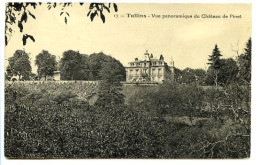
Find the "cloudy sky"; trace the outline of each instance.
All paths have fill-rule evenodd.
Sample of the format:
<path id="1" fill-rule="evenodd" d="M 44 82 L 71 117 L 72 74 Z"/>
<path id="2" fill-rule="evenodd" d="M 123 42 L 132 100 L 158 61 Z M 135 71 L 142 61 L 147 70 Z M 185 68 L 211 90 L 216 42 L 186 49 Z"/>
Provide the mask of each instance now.
<path id="1" fill-rule="evenodd" d="M 247 4 L 147 4 L 126 4 L 118 3 L 119 12 L 105 13 L 106 19 L 106 23 L 103 24 L 100 18 L 96 17 L 92 23 L 86 15 L 88 11 L 88 3 L 83 6 L 74 3 L 72 7 L 65 8 L 70 14 L 67 25 L 64 22 L 64 17 L 60 16 L 61 6 L 54 9 L 48 10 L 46 3 L 34 10 L 30 11 L 36 16 L 36 20 L 29 17 L 28 21 L 24 26 L 24 34 L 30 34 L 34 36 L 36 43 L 29 41 L 26 46 L 22 46 L 22 35 L 17 28 L 14 28 L 15 32 L 10 39 L 8 46 L 5 47 L 5 59 L 13 55 L 17 49 L 23 49 L 30 54 L 34 73 L 36 69 L 34 65 L 35 56 L 40 53 L 43 49 L 48 51 L 59 59 L 64 51 L 71 49 L 86 54 L 103 51 L 105 54 L 110 55 L 121 61 L 125 66 L 136 57 L 142 58 L 145 51 L 147 50 L 155 56 L 164 55 L 166 62 L 169 62 L 172 58 L 175 62 L 175 66 L 181 69 L 188 67 L 205 69 L 209 53 L 210 55 L 215 44 L 217 43 L 224 58 L 236 58 L 236 54 L 232 49 L 238 49 L 242 53 L 248 38 L 251 37 L 251 6 Z M 162 15 L 192 15 L 192 18 L 162 18 Z M 221 18 L 201 18 L 203 14 L 215 16 L 221 16 Z M 160 18 L 153 18 L 152 14 L 160 15 Z M 137 16 L 135 17 L 128 17 L 128 13 Z M 120 18 L 115 18 L 113 14 L 118 14 Z M 238 18 L 230 18 L 230 15 L 238 16 Z M 200 18 L 193 18 L 196 13 Z M 227 18 L 222 18 L 223 14 L 227 15 Z M 145 14 L 146 18 L 140 17 Z"/>

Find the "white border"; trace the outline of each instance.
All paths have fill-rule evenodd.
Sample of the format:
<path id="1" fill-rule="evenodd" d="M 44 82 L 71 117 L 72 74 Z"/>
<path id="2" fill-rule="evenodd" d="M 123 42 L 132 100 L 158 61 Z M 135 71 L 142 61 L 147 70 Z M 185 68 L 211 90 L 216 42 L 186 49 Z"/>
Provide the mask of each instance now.
<path id="1" fill-rule="evenodd" d="M 258 101 L 260 89 L 259 85 L 259 77 L 257 71 L 259 70 L 260 54 L 259 50 L 260 46 L 256 46 L 260 43 L 259 35 L 260 31 L 259 22 L 260 13 L 259 12 L 260 8 L 259 1 L 255 0 L 145 0 L 105 0 L 105 2 L 137 3 L 251 3 L 252 5 L 253 26 L 252 31 L 253 52 L 252 63 L 253 70 L 252 71 L 253 76 L 252 77 L 252 128 L 251 155 L 250 159 L 238 160 L 177 160 L 173 159 L 169 160 L 90 160 L 68 160 L 64 159 L 54 160 L 9 160 L 4 157 L 4 139 L 3 141 L 4 133 L 4 68 L 4 51 L 5 47 L 4 42 L 4 18 L 5 3 L 11 1 L 1 0 L 0 3 L 0 22 L 1 20 L 0 41 L 1 45 L 0 50 L 0 94 L 1 126 L 1 144 L 0 142 L 1 150 L 1 164 L 8 165 L 29 165 L 36 164 L 40 165 L 51 164 L 63 164 L 61 165 L 80 164 L 121 164 L 129 165 L 138 164 L 174 164 L 172 163 L 187 165 L 185 164 L 200 165 L 208 164 L 215 165 L 223 164 L 248 165 L 259 164 L 260 160 L 260 153 L 258 147 L 260 147 L 259 142 L 260 139 L 258 126 L 260 126 L 259 120 L 260 114 L 259 105 L 259 101 Z M 93 0 L 96 2 L 104 2 L 104 0 Z M 67 0 L 64 1 L 58 0 L 58 2 L 71 2 Z M 76 0 L 73 2 L 80 2 L 83 0 Z M 41 2 L 49 2 L 44 0 Z"/>

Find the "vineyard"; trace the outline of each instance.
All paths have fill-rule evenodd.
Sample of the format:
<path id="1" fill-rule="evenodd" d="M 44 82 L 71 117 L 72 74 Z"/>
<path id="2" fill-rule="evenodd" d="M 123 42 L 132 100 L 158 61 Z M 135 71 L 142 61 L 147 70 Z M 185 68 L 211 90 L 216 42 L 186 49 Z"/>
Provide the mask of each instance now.
<path id="1" fill-rule="evenodd" d="M 125 96 L 125 103 L 111 104 L 105 102 L 102 106 L 94 103 L 100 96 L 100 84 L 96 82 L 25 82 L 5 83 L 5 156 L 9 158 L 245 158 L 250 156 L 250 87 L 233 84 L 222 89 L 212 88 L 202 88 L 195 85 L 184 85 L 173 83 L 166 83 L 151 87 L 138 87 L 134 86 L 124 87 L 122 92 Z M 118 96 L 108 95 L 112 97 Z"/>

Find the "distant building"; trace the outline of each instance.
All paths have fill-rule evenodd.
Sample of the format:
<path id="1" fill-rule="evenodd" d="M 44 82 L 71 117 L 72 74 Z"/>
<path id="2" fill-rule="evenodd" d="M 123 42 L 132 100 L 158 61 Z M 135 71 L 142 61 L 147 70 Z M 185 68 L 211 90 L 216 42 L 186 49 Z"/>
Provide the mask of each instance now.
<path id="1" fill-rule="evenodd" d="M 162 54 L 159 59 L 154 59 L 153 54 L 149 54 L 148 51 L 146 51 L 144 60 L 140 60 L 137 58 L 135 58 L 135 61 L 129 62 L 129 66 L 125 67 L 126 71 L 126 83 L 162 83 L 162 82 L 170 79 L 174 79 L 174 61 L 172 61 L 171 59 L 169 67 L 168 65 L 164 60 L 164 58 Z"/>
<path id="2" fill-rule="evenodd" d="M 60 71 L 54 71 L 53 80 L 58 81 L 60 81 Z"/>
<path id="3" fill-rule="evenodd" d="M 53 76 L 47 76 L 46 79 L 48 81 L 60 81 L 60 71 L 54 71 Z M 41 79 L 39 80 L 44 81 L 45 79 L 45 77 L 41 77 Z"/>

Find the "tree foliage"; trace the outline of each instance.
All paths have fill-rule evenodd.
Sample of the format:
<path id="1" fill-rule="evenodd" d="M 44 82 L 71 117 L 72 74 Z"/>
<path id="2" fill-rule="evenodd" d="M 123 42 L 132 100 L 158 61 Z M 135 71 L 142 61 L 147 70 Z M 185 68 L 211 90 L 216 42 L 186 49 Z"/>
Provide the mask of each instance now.
<path id="1" fill-rule="evenodd" d="M 252 44 L 251 39 L 250 37 L 246 44 L 246 48 L 244 49 L 244 53 L 239 56 L 238 58 L 239 74 L 240 81 L 244 84 L 250 84 L 251 82 L 251 50 Z"/>
<path id="2" fill-rule="evenodd" d="M 102 81 L 100 86 L 99 97 L 96 103 L 96 105 L 105 106 L 111 106 L 124 104 L 124 97 L 125 97 L 122 93 L 121 83 L 125 78 L 125 70 L 122 64 L 117 60 L 108 56 L 107 57 L 107 61 L 103 63 L 102 64 L 101 69 L 99 73 L 99 76 Z"/>
<path id="3" fill-rule="evenodd" d="M 214 68 L 212 69 L 219 69 L 220 67 L 220 58 L 222 55 L 220 52 L 219 48 L 218 48 L 217 44 L 216 44 L 211 55 L 209 55 L 209 62 L 208 64 Z"/>
<path id="4" fill-rule="evenodd" d="M 60 65 L 61 77 L 62 80 L 83 80 L 87 78 L 88 71 L 88 67 L 86 64 L 86 59 L 89 58 L 85 55 L 80 54 L 79 51 L 78 51 L 69 50 L 64 52 L 62 57 L 60 61 Z"/>
<path id="5" fill-rule="evenodd" d="M 57 70 L 57 66 L 56 57 L 55 55 L 51 55 L 48 51 L 44 50 L 36 56 L 35 64 L 36 64 L 38 68 L 37 69 L 38 74 L 39 78 L 44 77 L 45 81 L 47 77 L 48 76 L 53 76 L 55 70 Z"/>
<path id="6" fill-rule="evenodd" d="M 5 45 L 7 45 L 12 36 L 14 32 L 14 26 L 18 27 L 20 32 L 24 35 L 22 39 L 23 45 L 26 45 L 27 41 L 28 38 L 35 42 L 35 38 L 30 34 L 28 34 L 24 33 L 24 24 L 26 24 L 29 18 L 30 19 L 36 19 L 36 15 L 35 17 L 34 12 L 35 10 L 37 13 L 37 8 L 41 5 L 46 5 L 48 10 L 55 9 L 60 10 L 60 17 L 64 17 L 64 21 L 67 25 L 68 21 L 69 16 L 70 18 L 70 13 L 65 10 L 77 4 L 73 3 L 58 3 L 54 2 L 54 3 L 49 2 L 45 4 L 40 2 L 36 3 L 32 2 L 19 2 L 21 3 L 15 2 L 11 2 L 6 4 L 5 16 Z M 106 12 L 110 13 L 111 12 L 111 8 L 113 8 L 116 13 L 118 10 L 117 4 L 113 3 L 90 3 L 89 6 L 88 10 L 86 11 L 87 15 L 87 17 L 90 17 L 90 20 L 93 21 L 95 17 L 100 17 L 103 23 L 105 23 L 105 14 Z M 79 3 L 83 8 L 85 3 L 84 3 Z"/>
<path id="7" fill-rule="evenodd" d="M 98 53 L 94 53 L 88 56 L 89 55 L 84 55 L 79 53 L 78 51 L 69 50 L 64 52 L 60 62 L 61 79 L 66 80 L 88 80 L 90 81 L 103 80 L 110 83 L 111 84 L 117 84 L 121 81 L 125 80 L 125 70 L 123 65 L 117 60 L 110 56 L 106 55 L 102 52 Z"/>
<path id="8" fill-rule="evenodd" d="M 218 82 L 219 70 L 221 66 L 220 59 L 220 58 L 222 55 L 220 52 L 218 47 L 217 44 L 216 44 L 211 55 L 209 55 L 209 61 L 208 65 L 209 63 L 208 76 L 212 79 L 213 79 L 215 87 L 216 86 L 218 86 Z"/>
<path id="9" fill-rule="evenodd" d="M 7 67 L 7 73 L 10 77 L 14 76 L 18 76 L 19 78 L 19 80 L 28 80 L 31 73 L 32 67 L 31 69 L 31 64 L 29 58 L 29 54 L 27 53 L 23 50 L 16 50 L 13 56 L 8 59 L 9 63 L 9 65 Z"/>
<path id="10" fill-rule="evenodd" d="M 211 65 L 208 69 L 207 74 L 206 84 L 211 85 L 215 85 L 217 84 L 223 86 L 227 85 L 231 83 L 237 82 L 238 67 L 236 62 L 234 59 L 230 58 L 226 59 L 220 59 L 219 62 L 219 66 L 220 66 L 218 70 L 216 71 Z"/>
<path id="11" fill-rule="evenodd" d="M 191 84 L 181 84 L 170 82 L 166 82 L 158 87 L 158 90 L 152 89 L 142 89 L 135 94 L 130 100 L 130 104 L 135 105 L 133 106 L 143 111 L 147 112 L 149 114 L 162 117 L 163 115 L 180 116 L 188 116 L 191 122 L 194 116 L 198 116 L 201 110 L 202 98 L 202 90 L 195 83 Z"/>
<path id="12" fill-rule="evenodd" d="M 89 80 L 105 80 L 110 82 L 111 83 L 115 80 L 116 80 L 115 83 L 117 83 L 119 81 L 124 81 L 125 79 L 125 71 L 124 67 L 119 61 L 112 57 L 107 55 L 102 52 L 98 53 L 94 53 L 90 55 L 88 59 L 87 64 L 89 67 L 90 71 Z"/>
<path id="13" fill-rule="evenodd" d="M 219 70 L 219 85 L 220 83 L 223 87 L 223 85 L 227 85 L 232 83 L 237 82 L 238 67 L 236 61 L 234 59 L 230 58 L 227 59 L 221 59 L 220 62 L 221 68 Z"/>
<path id="14" fill-rule="evenodd" d="M 90 105 L 86 102 L 81 102 L 79 96 L 82 91 L 93 87 L 75 83 L 62 84 L 48 83 L 39 84 L 31 83 L 17 83 L 6 85 L 5 94 L 5 156 L 9 158 L 245 158 L 250 156 L 250 91 L 247 86 L 242 86 L 235 84 L 231 84 L 223 88 L 219 87 L 202 88 L 194 84 L 179 84 L 170 82 L 157 86 L 142 88 L 132 96 L 133 101 L 126 105 L 122 104 L 116 104 L 110 105 L 110 100 L 103 100 L 110 106 Z M 75 89 L 81 91 L 76 93 Z M 190 122 L 185 121 L 187 117 Z"/>
<path id="15" fill-rule="evenodd" d="M 183 84 L 187 84 L 196 83 L 200 85 L 205 85 L 206 73 L 206 71 L 202 69 L 195 69 L 187 67 L 188 68 L 183 69 L 183 70 L 176 68 L 175 69 L 174 81 Z"/>
<path id="16" fill-rule="evenodd" d="M 207 71 L 207 75 L 206 82 L 207 85 L 215 85 L 215 86 L 219 85 L 223 86 L 228 85 L 234 83 L 243 84 L 247 85 L 251 83 L 251 38 L 248 39 L 246 46 L 244 50 L 245 50 L 243 54 L 239 55 L 236 61 L 235 60 L 231 58 L 225 59 L 220 59 L 221 55 L 218 47 L 216 45 L 213 51 L 213 53 L 210 57 L 208 65 L 209 64 L 210 65 Z"/>
<path id="17" fill-rule="evenodd" d="M 174 81 L 178 82 L 179 83 L 183 82 L 182 81 L 182 73 L 181 69 L 180 69 L 176 67 L 174 67 Z"/>

